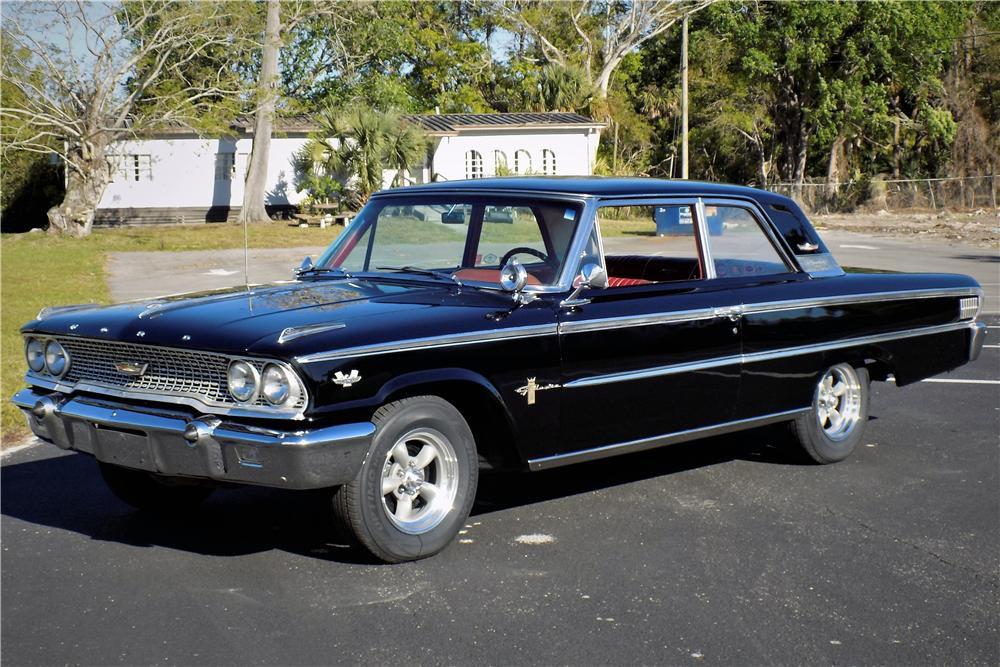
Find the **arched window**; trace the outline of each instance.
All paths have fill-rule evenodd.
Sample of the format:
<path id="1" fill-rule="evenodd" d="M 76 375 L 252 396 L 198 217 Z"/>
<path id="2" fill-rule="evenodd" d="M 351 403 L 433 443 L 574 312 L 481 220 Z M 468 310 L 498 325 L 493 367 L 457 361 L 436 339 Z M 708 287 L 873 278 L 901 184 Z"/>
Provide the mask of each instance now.
<path id="1" fill-rule="evenodd" d="M 527 151 L 522 149 L 516 151 L 514 155 L 514 172 L 517 174 L 526 174 L 532 171 L 531 158 L 530 153 Z"/>
<path id="2" fill-rule="evenodd" d="M 465 173 L 467 179 L 483 178 L 483 162 L 481 154 L 477 151 L 471 150 L 466 152 L 465 157 Z"/>
<path id="3" fill-rule="evenodd" d="M 506 153 L 500 150 L 495 150 L 494 155 L 494 174 L 497 175 L 505 174 L 509 173 L 508 163 Z"/>
<path id="4" fill-rule="evenodd" d="M 542 153 L 543 167 L 543 174 L 550 175 L 556 175 L 556 158 L 554 152 L 548 149 L 543 149 Z"/>

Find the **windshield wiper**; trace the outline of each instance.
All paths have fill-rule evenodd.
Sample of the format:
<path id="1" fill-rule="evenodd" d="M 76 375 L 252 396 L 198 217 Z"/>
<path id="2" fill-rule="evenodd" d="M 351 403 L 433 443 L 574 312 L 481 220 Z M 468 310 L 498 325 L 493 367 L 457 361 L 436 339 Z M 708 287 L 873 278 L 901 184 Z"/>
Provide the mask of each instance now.
<path id="1" fill-rule="evenodd" d="M 324 267 L 315 266 L 302 270 L 298 272 L 297 276 L 335 273 L 347 278 L 352 278 L 353 276 L 343 268 L 339 267 Z"/>
<path id="2" fill-rule="evenodd" d="M 462 283 L 450 272 L 443 270 L 434 270 L 408 265 L 399 267 L 383 266 L 374 267 L 379 270 L 410 273 L 429 276 L 441 279 L 446 279 L 454 282 L 461 287 Z"/>

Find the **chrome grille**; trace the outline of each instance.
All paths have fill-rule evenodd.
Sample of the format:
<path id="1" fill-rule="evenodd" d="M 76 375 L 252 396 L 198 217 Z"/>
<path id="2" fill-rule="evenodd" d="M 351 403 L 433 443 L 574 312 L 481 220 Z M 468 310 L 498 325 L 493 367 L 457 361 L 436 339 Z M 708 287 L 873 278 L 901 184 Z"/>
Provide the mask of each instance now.
<path id="1" fill-rule="evenodd" d="M 70 356 L 70 369 L 60 382 L 71 384 L 83 383 L 138 393 L 151 393 L 194 398 L 210 406 L 233 407 L 240 405 L 228 392 L 227 371 L 231 358 L 221 354 L 111 341 L 102 341 L 69 337 L 55 337 Z M 116 370 L 116 363 L 127 362 L 149 365 L 141 376 L 127 375 Z M 262 372 L 266 361 L 245 358 Z M 304 391 L 297 404 L 286 408 L 303 408 L 305 403 Z M 270 407 L 261 395 L 252 405 Z"/>

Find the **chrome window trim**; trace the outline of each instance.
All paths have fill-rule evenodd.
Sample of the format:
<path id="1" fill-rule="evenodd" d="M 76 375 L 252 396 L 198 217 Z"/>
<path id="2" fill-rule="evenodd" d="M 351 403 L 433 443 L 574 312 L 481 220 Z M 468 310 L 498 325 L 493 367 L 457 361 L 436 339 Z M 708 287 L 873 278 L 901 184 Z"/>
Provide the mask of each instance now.
<path id="1" fill-rule="evenodd" d="M 30 385 L 69 394 L 83 392 L 121 398 L 151 399 L 162 402 L 189 406 L 216 414 L 222 414 L 240 417 L 254 417 L 292 419 L 296 420 L 303 419 L 310 402 L 309 392 L 300 376 L 289 363 L 278 359 L 235 355 L 208 350 L 155 345 L 146 346 L 161 351 L 184 353 L 212 354 L 233 361 L 258 361 L 265 365 L 271 363 L 284 368 L 297 383 L 303 400 L 302 407 L 295 409 L 285 409 L 275 406 L 249 407 L 238 402 L 236 406 L 226 406 L 200 400 L 196 395 L 179 395 L 175 393 L 152 390 L 128 390 L 88 381 L 68 382 L 45 373 L 36 373 L 29 370 L 24 376 L 24 381 Z M 131 345 L 141 345 L 133 342 L 82 336 L 68 336 L 59 334 L 23 333 L 22 338 L 33 337 L 46 341 L 51 340 L 70 339 L 100 343 L 121 343 Z"/>
<path id="2" fill-rule="evenodd" d="M 778 359 L 895 340 L 950 332 L 975 327 L 975 322 L 959 322 L 884 333 L 766 351 L 749 354 L 730 355 L 697 361 L 601 375 L 564 382 L 563 387 L 569 389 L 659 377 L 732 365 L 745 365 Z"/>
<path id="3" fill-rule="evenodd" d="M 712 435 L 716 435 L 788 420 L 800 414 L 810 411 L 811 406 L 783 412 L 664 434 L 567 453 L 528 460 L 530 470 L 535 471 L 586 461 L 601 459 L 621 454 L 642 451 L 670 444 L 678 443 Z"/>
<path id="4" fill-rule="evenodd" d="M 486 331 L 480 331 L 434 336 L 358 346 L 300 356 L 295 359 L 296 363 L 305 364 L 349 358 L 361 357 L 384 353 L 391 353 L 429 348 L 461 346 L 489 342 L 502 341 L 555 334 L 559 331 L 556 323 L 551 324 L 533 325 Z"/>
<path id="5" fill-rule="evenodd" d="M 701 257 L 701 261 L 703 269 L 703 280 L 712 280 L 717 278 L 709 237 L 710 236 L 707 225 L 707 217 L 703 199 L 699 197 L 695 205 L 694 212 L 698 232 Z"/>

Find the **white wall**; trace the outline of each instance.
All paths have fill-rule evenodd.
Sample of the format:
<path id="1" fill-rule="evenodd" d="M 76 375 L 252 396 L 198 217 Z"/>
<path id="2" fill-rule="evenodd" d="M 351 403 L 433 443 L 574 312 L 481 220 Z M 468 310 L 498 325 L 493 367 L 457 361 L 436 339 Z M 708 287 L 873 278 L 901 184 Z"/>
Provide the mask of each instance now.
<path id="1" fill-rule="evenodd" d="M 600 132 L 588 128 L 564 130 L 531 130 L 491 132 L 486 131 L 464 132 L 458 136 L 440 138 L 434 156 L 434 172 L 447 180 L 466 179 L 466 153 L 471 150 L 478 151 L 482 157 L 484 177 L 496 175 L 495 151 L 502 151 L 506 156 L 509 170 L 513 173 L 516 150 L 526 150 L 530 157 L 532 173 L 543 174 L 543 150 L 547 149 L 555 153 L 555 175 L 591 175 L 593 168 Z M 526 168 L 519 165 L 523 174 Z"/>
<path id="2" fill-rule="evenodd" d="M 246 168 L 252 142 L 250 138 L 226 139 L 175 138 L 138 140 L 123 142 L 111 152 L 117 155 L 150 155 L 151 180 L 126 180 L 116 175 L 104 193 L 99 208 L 144 208 L 241 206 Z M 483 177 L 496 174 L 495 151 L 500 150 L 506 154 L 509 169 L 513 172 L 515 151 L 526 150 L 530 155 L 532 173 L 543 173 L 543 148 L 555 153 L 556 175 L 591 175 L 596 154 L 600 131 L 583 128 L 566 130 L 468 131 L 456 136 L 438 138 L 433 161 L 433 174 L 428 165 L 415 165 L 409 175 L 411 182 L 427 183 L 437 174 L 448 180 L 466 179 L 466 151 L 477 150 L 483 158 Z M 306 142 L 306 136 L 272 138 L 266 201 L 270 205 L 298 204 L 306 194 L 296 189 L 294 157 Z M 216 157 L 217 153 L 234 153 L 236 168 L 231 180 L 216 180 Z M 384 173 L 385 187 L 391 185 L 395 172 L 387 169 Z"/>
<path id="3" fill-rule="evenodd" d="M 104 193 L 99 208 L 131 208 L 241 206 L 247 163 L 252 144 L 252 139 L 216 139 L 179 138 L 175 139 L 149 139 L 123 142 L 110 152 L 125 155 L 150 155 L 151 180 L 126 180 L 116 175 Z M 307 142 L 305 137 L 275 137 L 271 142 L 266 203 L 276 205 L 297 204 L 305 194 L 296 189 L 293 155 Z M 234 153 L 236 170 L 230 181 L 216 180 L 216 153 Z"/>

